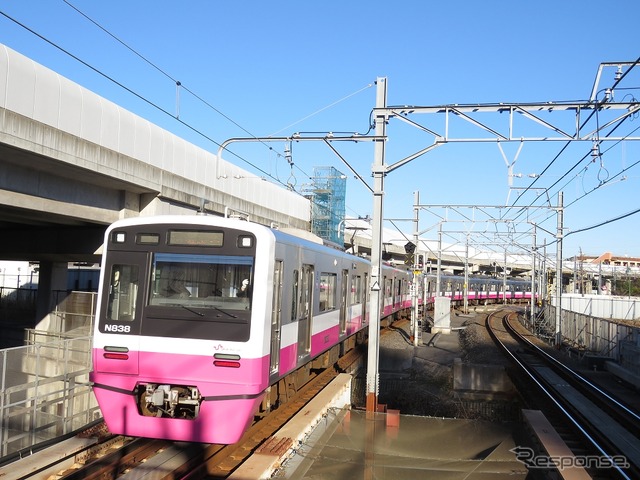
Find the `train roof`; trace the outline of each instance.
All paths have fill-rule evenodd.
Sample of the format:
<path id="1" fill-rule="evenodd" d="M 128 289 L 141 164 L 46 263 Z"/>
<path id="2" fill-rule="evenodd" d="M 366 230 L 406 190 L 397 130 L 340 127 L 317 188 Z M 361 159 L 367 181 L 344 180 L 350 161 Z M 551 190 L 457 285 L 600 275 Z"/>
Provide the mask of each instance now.
<path id="1" fill-rule="evenodd" d="M 335 244 L 326 242 L 318 236 L 310 232 L 293 228 L 278 228 L 252 222 L 244 219 L 224 217 L 215 215 L 202 214 L 184 215 L 172 215 L 160 215 L 133 217 L 119 220 L 113 223 L 107 228 L 107 232 L 120 228 L 139 225 L 140 226 L 154 224 L 199 225 L 206 225 L 233 228 L 250 231 L 255 233 L 260 232 L 270 232 L 277 238 L 282 241 L 287 241 L 291 243 L 306 243 L 311 246 L 321 246 L 346 253 Z"/>
<path id="2" fill-rule="evenodd" d="M 278 240 L 293 244 L 305 244 L 310 248 L 319 248 L 350 256 L 355 260 L 369 263 L 369 260 L 346 252 L 336 244 L 325 241 L 313 233 L 298 229 L 288 228 L 280 229 L 249 221 L 244 219 L 223 217 L 215 215 L 201 214 L 191 215 L 160 215 L 133 217 L 116 221 L 107 228 L 107 234 L 114 229 L 129 226 L 156 224 L 197 225 L 207 225 L 233 228 L 246 230 L 254 233 L 263 232 L 270 232 Z M 403 270 L 396 265 L 383 264 L 387 267 Z"/>

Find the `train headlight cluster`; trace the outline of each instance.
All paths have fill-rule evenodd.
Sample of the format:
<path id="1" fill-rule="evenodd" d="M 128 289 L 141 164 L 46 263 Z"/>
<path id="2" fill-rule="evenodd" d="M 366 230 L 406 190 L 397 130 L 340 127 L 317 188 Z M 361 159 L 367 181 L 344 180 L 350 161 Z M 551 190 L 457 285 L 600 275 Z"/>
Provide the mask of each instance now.
<path id="1" fill-rule="evenodd" d="M 214 356 L 214 360 L 213 362 L 214 366 L 219 367 L 238 368 L 241 366 L 239 361 L 241 357 L 239 355 L 231 354 L 227 354 L 216 353 Z"/>

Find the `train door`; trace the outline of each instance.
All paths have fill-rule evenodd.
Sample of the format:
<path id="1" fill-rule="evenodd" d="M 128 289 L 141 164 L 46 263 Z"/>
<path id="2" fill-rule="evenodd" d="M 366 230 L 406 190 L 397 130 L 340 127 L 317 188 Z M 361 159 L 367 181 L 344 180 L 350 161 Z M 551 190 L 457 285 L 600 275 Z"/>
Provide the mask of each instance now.
<path id="1" fill-rule="evenodd" d="M 380 318 L 384 318 L 384 309 L 386 300 L 388 293 L 388 291 L 387 280 L 385 276 L 383 276 L 382 281 L 381 290 L 379 294 L 380 298 L 379 299 L 379 303 L 378 307 Z"/>
<path id="2" fill-rule="evenodd" d="M 273 296 L 271 318 L 271 336 L 270 359 L 270 374 L 272 375 L 278 372 L 279 368 L 281 333 L 282 305 L 283 273 L 283 262 L 280 260 L 276 260 L 274 267 L 273 290 Z"/>
<path id="3" fill-rule="evenodd" d="M 348 311 L 347 306 L 349 302 L 349 270 L 343 270 L 342 273 L 341 301 L 340 313 L 339 326 L 339 331 L 342 336 L 346 331 L 347 313 Z"/>
<path id="4" fill-rule="evenodd" d="M 387 309 L 390 304 L 392 305 L 393 299 L 393 278 L 388 278 L 384 275 L 383 286 L 384 284 L 383 292 L 383 296 L 380 307 L 381 316 L 384 317 Z"/>
<path id="5" fill-rule="evenodd" d="M 311 349 L 312 321 L 312 307 L 314 279 L 314 269 L 312 265 L 302 264 L 299 294 L 299 301 L 298 336 L 298 360 L 299 360 L 310 354 Z"/>
<path id="6" fill-rule="evenodd" d="M 147 257 L 146 253 L 128 252 L 111 252 L 109 262 L 104 269 L 107 281 L 103 281 L 101 296 L 106 300 L 102 303 L 96 328 L 102 334 L 114 334 L 119 336 L 108 340 L 109 344 L 117 346 L 108 348 L 128 348 L 128 354 L 113 360 L 117 356 L 106 354 L 94 358 L 94 369 L 99 372 L 112 372 L 132 374 L 138 374 L 138 342 L 141 326 L 143 292 L 145 287 L 143 274 L 146 270 Z M 122 340 L 123 346 L 117 343 Z M 120 353 L 119 349 L 112 352 Z"/>

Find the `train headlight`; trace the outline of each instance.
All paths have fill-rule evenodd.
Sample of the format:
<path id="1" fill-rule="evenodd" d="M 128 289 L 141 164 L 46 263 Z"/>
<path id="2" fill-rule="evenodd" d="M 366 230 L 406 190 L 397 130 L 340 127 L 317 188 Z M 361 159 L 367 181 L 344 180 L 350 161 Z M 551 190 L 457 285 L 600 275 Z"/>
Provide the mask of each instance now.
<path id="1" fill-rule="evenodd" d="M 251 248 L 253 245 L 253 237 L 251 236 L 239 236 L 238 239 L 238 247 L 243 248 Z"/>
<path id="2" fill-rule="evenodd" d="M 121 231 L 117 231 L 119 232 L 114 232 L 112 238 L 113 243 L 118 243 L 120 244 L 125 243 L 126 237 L 126 233 Z"/>

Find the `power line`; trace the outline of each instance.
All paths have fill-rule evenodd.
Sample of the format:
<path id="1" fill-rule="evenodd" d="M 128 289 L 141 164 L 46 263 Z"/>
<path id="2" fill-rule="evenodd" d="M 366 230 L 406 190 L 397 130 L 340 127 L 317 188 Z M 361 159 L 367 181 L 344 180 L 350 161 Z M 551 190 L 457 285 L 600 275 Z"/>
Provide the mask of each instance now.
<path id="1" fill-rule="evenodd" d="M 109 81 L 113 83 L 132 95 L 173 119 L 205 139 L 221 148 L 221 144 L 206 134 L 190 124 L 182 120 L 159 105 L 133 90 L 109 75 L 103 72 L 61 46 L 50 40 L 4 12 L 0 10 L 1 15 L 42 40 Z M 304 197 L 303 192 L 299 192 L 292 188 L 292 183 L 286 183 L 275 177 L 271 174 L 240 155 L 230 150 L 225 149 L 234 156 L 284 187 Z M 81 12 L 65 0 L 63 1 L 80 13 L 97 26 L 111 36 L 146 62 L 150 64 L 164 75 L 175 81 L 172 77 L 157 66 L 145 58 L 123 42 Z M 185 88 L 190 93 L 195 97 L 242 129 L 253 138 L 258 138 L 239 125 L 214 107 L 191 91 Z M 344 98 L 345 99 L 366 89 L 366 87 Z M 297 167 L 307 178 L 311 178 L 308 174 L 298 167 Z M 275 151 L 272 147 L 261 141 L 271 151 Z M 285 156 L 277 152 L 276 153 L 279 158 Z M 306 197 L 312 203 L 316 202 L 312 199 Z M 290 162 L 290 167 L 293 168 L 294 164 Z M 181 84 L 177 80 L 176 84 Z"/>
<path id="2" fill-rule="evenodd" d="M 220 147 L 220 143 L 188 123 L 183 121 L 176 117 L 165 109 L 103 72 L 47 38 L 33 30 L 4 12 L 0 11 L 1 15 L 23 28 L 47 43 L 80 63 L 94 72 L 113 83 L 134 96 L 161 112 L 169 116 L 184 126 L 216 145 Z M 284 183 L 259 167 L 236 153 L 230 151 L 231 154 L 264 174 L 270 178 L 286 187 Z"/>
<path id="3" fill-rule="evenodd" d="M 623 219 L 636 214 L 640 212 L 640 208 L 633 211 L 621 215 L 592 226 L 583 228 L 577 230 L 573 230 L 564 235 L 566 237 L 573 234 L 582 232 L 594 229 Z"/>
<path id="4" fill-rule="evenodd" d="M 512 205 L 514 206 L 523 195 L 536 184 L 541 177 L 557 160 L 573 140 L 569 140 L 562 148 L 545 168 L 541 174 L 535 178 L 523 192 L 521 192 Z M 579 127 L 578 131 L 586 125 L 595 114 L 598 121 L 598 113 L 600 106 L 607 102 L 608 97 L 604 97 L 600 102 L 596 101 L 596 107 L 582 123 Z M 640 57 L 638 57 L 634 63 L 620 76 L 616 78 L 614 84 L 609 88 L 612 92 L 635 66 L 636 67 L 640 62 Z M 575 167 L 585 159 L 588 156 L 586 154 L 580 161 L 561 177 L 562 178 L 572 171 Z M 610 133 L 608 131 L 607 137 L 624 122 L 627 117 L 623 118 Z M 540 196 L 539 194 L 529 206 L 531 206 Z M 546 189 L 547 191 L 558 183 L 556 182 L 550 187 Z M 522 208 L 519 213 L 523 212 Z M 597 143 L 600 143 L 599 138 Z"/>
<path id="5" fill-rule="evenodd" d="M 258 137 L 189 88 L 176 78 L 143 55 L 86 14 L 67 0 L 62 1 L 94 25 L 127 49 L 143 61 L 152 67 L 174 83 L 178 89 L 182 89 L 189 93 L 196 99 L 240 129 L 252 138 L 258 139 Z M 343 97 L 289 125 L 270 135 L 272 136 L 306 120 L 352 97 L 373 86 L 373 82 Z M 290 182 L 284 182 L 280 180 L 277 171 L 277 163 L 276 165 L 276 177 L 268 176 L 281 184 L 295 191 Z M 270 145 L 261 141 L 261 143 L 271 151 L 275 152 L 278 158 L 285 158 L 286 154 L 277 151 Z M 306 178 L 311 178 L 309 174 L 293 163 L 289 162 L 290 169 L 297 168 Z M 227 150 L 250 165 L 264 173 L 264 171 L 229 150 Z M 175 119 L 179 121 L 179 115 L 175 115 Z M 216 141 L 216 145 L 220 146 Z"/>
<path id="6" fill-rule="evenodd" d="M 286 126 L 268 136 L 274 136 L 281 132 L 310 118 L 350 98 L 351 97 L 356 95 L 367 89 L 372 87 L 375 84 L 371 83 L 364 87 L 320 109 L 287 126 Z"/>
<path id="7" fill-rule="evenodd" d="M 115 40 L 135 55 L 169 79 L 179 87 L 180 87 L 192 95 L 198 100 L 236 126 L 253 138 L 258 138 L 256 136 L 230 117 L 211 104 L 203 98 L 187 87 L 180 81 L 143 55 L 86 14 L 67 0 L 63 0 L 66 4 L 105 33 Z M 265 144 L 269 149 L 271 147 Z"/>
<path id="8" fill-rule="evenodd" d="M 592 154 L 591 149 L 557 180 L 551 185 L 545 188 L 545 192 L 548 194 L 556 185 Z M 526 207 L 521 207 L 517 213 L 515 218 L 518 218 L 526 212 L 528 207 L 530 207 L 543 195 L 544 192 L 537 195 L 537 197 Z M 622 123 L 629 117 L 625 117 L 616 124 L 611 131 L 608 132 L 605 138 L 609 136 L 622 125 Z M 561 152 L 559 152 L 553 160 L 544 171 L 545 171 L 556 161 L 559 156 L 568 146 L 571 141 L 566 143 Z M 623 140 L 618 140 L 610 147 L 603 152 L 600 152 L 598 156 L 602 156 L 603 155 L 616 145 L 620 143 Z M 590 165 L 586 165 L 580 173 L 577 174 L 571 179 L 565 183 L 565 186 L 582 172 L 586 171 Z M 588 194 L 596 190 L 598 186 L 584 195 L 573 201 L 570 205 L 574 203 Z M 626 138 L 637 131 L 640 127 L 637 127 L 624 137 Z M 527 188 L 528 190 L 540 177 L 539 175 Z M 599 187 L 606 183 L 609 181 L 601 181 Z M 544 221 L 548 220 L 551 216 L 548 216 Z M 518 198 L 519 198 L 523 195 L 521 194 Z"/>

